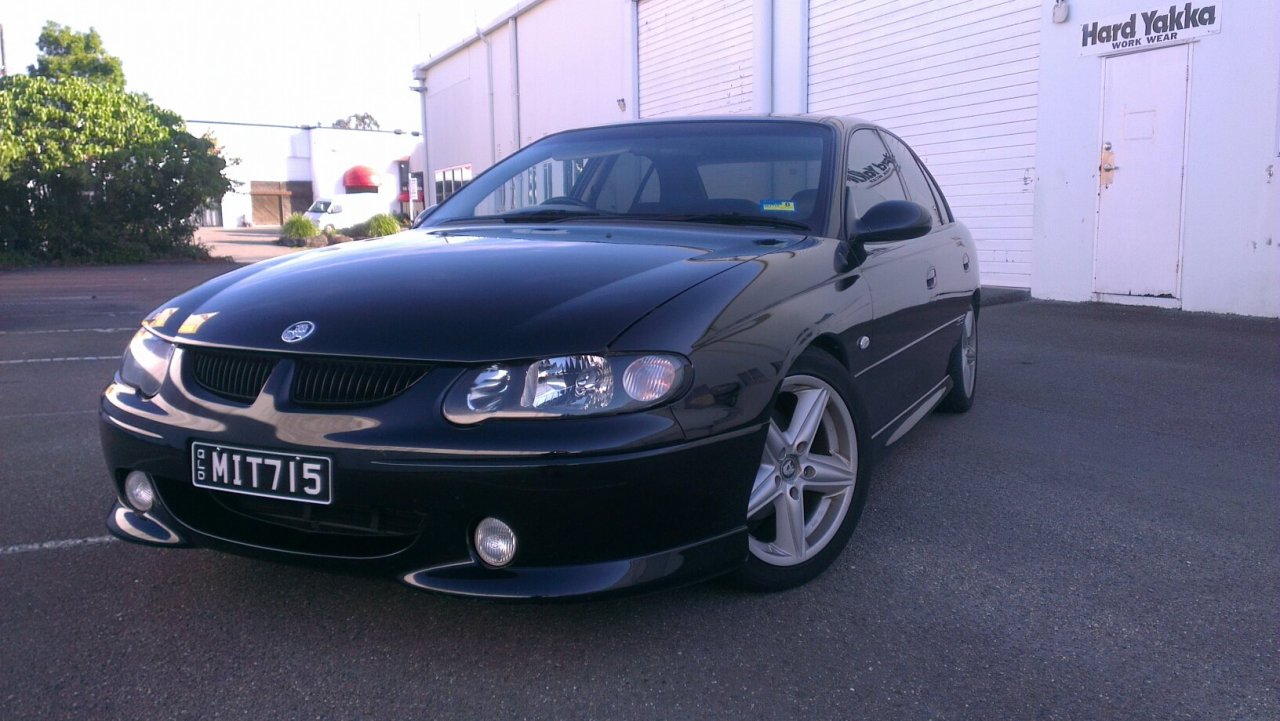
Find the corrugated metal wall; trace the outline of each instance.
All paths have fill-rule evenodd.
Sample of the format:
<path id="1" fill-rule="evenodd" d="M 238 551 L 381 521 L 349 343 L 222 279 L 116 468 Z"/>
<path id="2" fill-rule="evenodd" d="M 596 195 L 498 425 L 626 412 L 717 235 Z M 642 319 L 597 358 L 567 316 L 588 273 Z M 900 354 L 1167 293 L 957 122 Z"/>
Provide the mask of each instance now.
<path id="1" fill-rule="evenodd" d="M 969 226 L 977 242 L 984 284 L 1030 287 L 1040 5 L 1038 0 L 867 0 L 810 0 L 809 112 L 851 114 L 886 126 L 907 140 L 935 174 L 957 216 Z"/>
<path id="2" fill-rule="evenodd" d="M 741 0 L 640 0 L 638 5 L 639 112 L 641 117 L 750 112 L 752 108 L 752 4 Z"/>

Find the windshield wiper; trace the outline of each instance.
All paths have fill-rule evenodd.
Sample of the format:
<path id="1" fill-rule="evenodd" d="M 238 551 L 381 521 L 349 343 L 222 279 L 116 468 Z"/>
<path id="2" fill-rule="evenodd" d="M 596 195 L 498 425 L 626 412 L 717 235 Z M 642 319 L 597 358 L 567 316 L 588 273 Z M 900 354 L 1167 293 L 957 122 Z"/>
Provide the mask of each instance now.
<path id="1" fill-rule="evenodd" d="M 773 227 L 790 228 L 811 231 L 809 225 L 798 221 L 775 217 L 751 215 L 746 215 L 735 213 L 705 213 L 703 214 L 673 214 L 625 216 L 626 217 L 665 221 L 721 224 L 728 225 L 764 225 Z"/>

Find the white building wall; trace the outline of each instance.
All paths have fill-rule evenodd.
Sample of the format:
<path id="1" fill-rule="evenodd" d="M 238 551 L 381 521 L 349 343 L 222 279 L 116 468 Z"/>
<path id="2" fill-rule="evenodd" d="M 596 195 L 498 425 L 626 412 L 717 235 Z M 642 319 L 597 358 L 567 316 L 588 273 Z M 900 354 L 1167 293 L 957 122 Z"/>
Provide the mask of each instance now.
<path id="1" fill-rule="evenodd" d="M 487 149 L 489 124 L 488 97 L 485 47 L 483 43 L 476 43 L 463 49 L 431 69 L 427 79 L 427 129 L 428 157 L 433 171 L 470 163 L 487 163 L 489 153 Z"/>
<path id="2" fill-rule="evenodd" d="M 550 133 L 574 127 L 618 122 L 632 117 L 626 103 L 631 62 L 624 52 L 627 27 L 623 24 L 630 0 L 555 0 L 535 7 L 517 19 L 520 76 L 521 146 L 526 145 Z"/>
<path id="3" fill-rule="evenodd" d="M 252 200 L 250 194 L 250 181 L 305 181 L 311 179 L 309 131 L 299 127 L 286 127 L 216 122 L 218 123 L 188 122 L 188 131 L 197 136 L 212 135 L 228 164 L 225 174 L 235 187 L 222 198 L 222 218 L 224 227 L 236 227 L 252 218 Z"/>
<path id="4" fill-rule="evenodd" d="M 468 164 L 477 175 L 495 161 L 550 133 L 573 127 L 614 122 L 632 117 L 632 63 L 626 53 L 634 0 L 557 0 L 515 9 L 510 15 L 419 68 L 425 70 L 427 90 L 427 139 L 432 172 Z"/>
<path id="5" fill-rule="evenodd" d="M 346 194 L 342 179 L 347 170 L 357 165 L 370 167 L 379 174 L 381 181 L 377 202 L 364 200 L 372 206 L 376 206 L 380 212 L 394 212 L 398 211 L 399 179 L 397 161 L 405 157 L 410 157 L 417 143 L 417 139 L 408 135 L 329 128 L 317 128 L 310 131 L 311 149 L 311 177 L 314 199 L 332 198 Z"/>
<path id="6" fill-rule="evenodd" d="M 332 197 L 346 192 L 341 183 L 343 174 L 354 165 L 368 165 L 384 177 L 379 196 L 385 196 L 387 211 L 396 210 L 399 190 L 397 160 L 415 155 L 420 140 L 412 135 L 324 128 L 290 127 L 222 122 L 190 122 L 187 129 L 195 135 L 211 134 L 228 163 L 226 175 L 236 186 L 222 198 L 223 227 L 236 227 L 252 218 L 251 181 L 287 182 L 292 181 L 307 181 L 311 183 L 314 198 Z"/>
<path id="7" fill-rule="evenodd" d="M 1178 306 L 1182 309 L 1280 317 L 1280 176 L 1280 3 L 1233 0 L 1221 3 L 1221 33 L 1195 39 L 1191 49 L 1182 207 L 1152 207 L 1149 213 L 1182 213 L 1180 298 L 1152 304 Z M 1039 175 L 1035 196 L 1033 296 L 1078 301 L 1092 300 L 1099 182 L 1102 99 L 1102 57 L 1080 54 L 1082 23 L 1145 10 L 1167 11 L 1170 3 L 1151 0 L 1072 0 L 1070 21 L 1055 25 L 1047 11 L 1041 23 L 1041 63 L 1036 166 Z"/>
<path id="8" fill-rule="evenodd" d="M 886 2 L 850 2 L 846 0 L 811 0 L 808 66 L 808 112 L 851 115 L 884 125 L 907 141 L 936 176 L 956 216 L 967 224 L 976 239 L 983 283 L 1026 288 L 1031 285 L 1033 194 L 1036 136 L 1037 76 L 1041 6 L 1039 0 L 893 0 Z"/>

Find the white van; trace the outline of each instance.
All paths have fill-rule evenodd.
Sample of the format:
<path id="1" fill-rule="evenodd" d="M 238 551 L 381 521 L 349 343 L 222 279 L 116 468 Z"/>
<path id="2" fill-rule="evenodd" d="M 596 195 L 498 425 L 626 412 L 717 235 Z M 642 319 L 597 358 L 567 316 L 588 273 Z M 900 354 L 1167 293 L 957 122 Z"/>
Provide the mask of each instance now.
<path id="1" fill-rule="evenodd" d="M 376 214 L 389 212 L 386 200 L 375 194 L 336 196 L 331 199 L 320 199 L 313 202 L 304 215 L 315 223 L 323 231 L 347 228 L 367 220 Z"/>

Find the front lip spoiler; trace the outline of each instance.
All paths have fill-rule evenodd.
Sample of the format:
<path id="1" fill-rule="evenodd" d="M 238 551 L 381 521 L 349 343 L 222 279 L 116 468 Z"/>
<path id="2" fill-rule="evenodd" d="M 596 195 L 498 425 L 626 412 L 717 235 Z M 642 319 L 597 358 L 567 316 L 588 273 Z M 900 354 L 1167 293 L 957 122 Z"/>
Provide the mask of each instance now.
<path id="1" fill-rule="evenodd" d="M 496 599 L 577 599 L 637 591 L 644 587 L 663 587 L 699 581 L 734 569 L 746 559 L 746 527 L 739 527 L 727 533 L 686 546 L 635 558 L 570 566 L 490 568 L 475 560 L 436 566 L 403 574 L 399 580 L 412 587 L 454 595 Z"/>
<path id="2" fill-rule="evenodd" d="M 124 540 L 142 544 L 169 547 L 187 547 L 192 545 L 190 541 L 152 514 L 138 512 L 118 502 L 107 517 L 106 526 L 112 534 Z"/>

